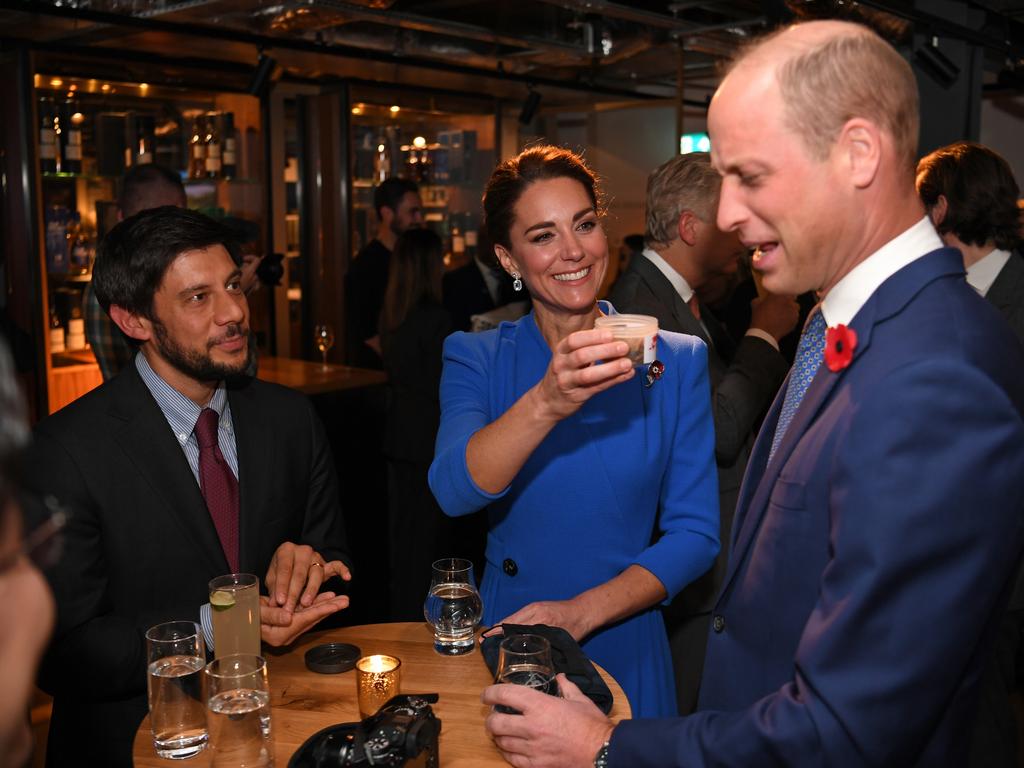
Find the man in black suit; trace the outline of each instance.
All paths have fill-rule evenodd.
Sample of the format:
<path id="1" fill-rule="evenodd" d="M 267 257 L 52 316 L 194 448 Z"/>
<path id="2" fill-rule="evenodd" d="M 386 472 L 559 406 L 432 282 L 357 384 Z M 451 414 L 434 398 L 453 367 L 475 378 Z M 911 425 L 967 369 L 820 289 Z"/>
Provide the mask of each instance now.
<path id="1" fill-rule="evenodd" d="M 778 340 L 790 332 L 797 322 L 798 308 L 794 300 L 770 294 L 753 300 L 751 327 L 737 344 L 710 312 L 703 309 L 695 292 L 736 270 L 745 250 L 736 233 L 723 233 L 716 227 L 715 218 L 721 182 L 706 153 L 691 153 L 673 158 L 651 173 L 647 185 L 645 250 L 631 261 L 609 298 L 618 312 L 654 315 L 662 329 L 699 336 L 707 344 L 718 469 L 722 541 L 728 541 L 739 490 L 758 422 L 769 407 L 789 367 L 778 348 Z M 727 555 L 724 547 L 711 570 L 681 593 L 665 613 L 676 674 L 677 696 L 681 714 L 691 713 L 696 705 L 711 611 L 724 572 Z"/>
<path id="2" fill-rule="evenodd" d="M 388 279 L 391 254 L 398 236 L 408 229 L 423 226 L 423 211 L 418 185 L 409 179 L 388 178 L 374 190 L 374 206 L 378 223 L 376 236 L 361 249 L 353 261 L 345 278 L 345 307 L 348 354 L 351 364 L 361 367 L 383 369 L 378 326 Z"/>
<path id="3" fill-rule="evenodd" d="M 147 665 L 144 634 L 151 625 L 172 620 L 200 620 L 209 630 L 208 580 L 224 573 L 250 572 L 264 577 L 268 596 L 261 597 L 261 633 L 268 645 L 285 645 L 323 618 L 347 606 L 348 598 L 319 590 L 325 580 L 350 578 L 334 466 L 322 427 L 306 398 L 290 390 L 252 379 L 235 379 L 249 365 L 248 308 L 241 286 L 240 256 L 228 230 L 197 212 L 162 206 L 120 222 L 104 239 L 94 272 L 94 289 L 102 306 L 139 351 L 133 362 L 116 377 L 38 424 L 27 467 L 31 485 L 54 495 L 72 509 L 63 558 L 49 576 L 58 606 L 57 628 L 40 672 L 41 685 L 55 696 L 47 757 L 49 765 L 131 766 L 132 738 L 146 711 Z"/>
<path id="4" fill-rule="evenodd" d="M 1007 161 L 996 152 L 979 144 L 963 141 L 937 149 L 918 162 L 916 188 L 944 244 L 961 250 L 968 284 L 1000 311 L 1019 339 L 1024 343 L 1024 259 L 1017 249 L 1020 233 L 1017 199 L 1020 190 Z M 1020 573 L 997 636 L 996 645 L 983 678 L 979 709 L 972 741 L 970 766 L 1017 765 L 1017 721 L 1010 695 L 1020 689 L 1024 650 L 1024 573 Z"/>
<path id="5" fill-rule="evenodd" d="M 959 249 L 963 254 L 968 283 L 999 310 L 1019 338 L 1024 342 L 1024 259 L 1017 249 L 1021 237 L 1020 214 L 1017 203 L 1019 188 L 1007 161 L 992 149 L 970 142 L 958 142 L 934 151 L 919 161 L 916 181 L 918 192 L 945 245 Z"/>
<path id="6" fill-rule="evenodd" d="M 482 227 L 477 234 L 479 247 L 466 264 L 444 273 L 442 288 L 443 303 L 452 320 L 452 329 L 456 331 L 471 331 L 472 316 L 486 313 L 515 301 L 528 300 L 528 296 L 514 293 L 511 279 L 498 265 L 485 231 Z"/>

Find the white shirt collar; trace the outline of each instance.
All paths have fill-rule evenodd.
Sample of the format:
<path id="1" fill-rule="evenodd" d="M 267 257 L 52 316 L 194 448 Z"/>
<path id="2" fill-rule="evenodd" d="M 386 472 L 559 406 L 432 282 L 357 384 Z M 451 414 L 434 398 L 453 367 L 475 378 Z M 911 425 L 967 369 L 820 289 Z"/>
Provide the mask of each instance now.
<path id="1" fill-rule="evenodd" d="M 1011 256 L 1011 251 L 995 249 L 984 257 L 970 266 L 966 270 L 966 277 L 968 284 L 978 292 L 982 297 L 986 296 L 992 285 Z"/>
<path id="2" fill-rule="evenodd" d="M 917 223 L 887 243 L 856 266 L 830 290 L 821 303 L 821 309 L 827 324 L 831 327 L 841 324 L 848 325 L 872 295 L 888 278 L 921 256 L 944 247 L 930 219 L 926 215 Z"/>
<path id="3" fill-rule="evenodd" d="M 653 250 L 649 248 L 645 248 L 641 254 L 662 272 L 685 303 L 689 302 L 694 292 L 687 282 L 663 257 Z"/>

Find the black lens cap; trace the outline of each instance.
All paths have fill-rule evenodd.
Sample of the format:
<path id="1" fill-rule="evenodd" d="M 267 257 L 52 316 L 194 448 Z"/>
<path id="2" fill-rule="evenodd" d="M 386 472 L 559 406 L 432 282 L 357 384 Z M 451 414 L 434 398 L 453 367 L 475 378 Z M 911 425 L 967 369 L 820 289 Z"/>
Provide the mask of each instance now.
<path id="1" fill-rule="evenodd" d="M 361 650 L 356 646 L 346 643 L 328 643 L 315 646 L 306 652 L 304 658 L 307 668 L 311 671 L 323 674 L 337 674 L 353 669 L 357 661 L 361 656 Z"/>

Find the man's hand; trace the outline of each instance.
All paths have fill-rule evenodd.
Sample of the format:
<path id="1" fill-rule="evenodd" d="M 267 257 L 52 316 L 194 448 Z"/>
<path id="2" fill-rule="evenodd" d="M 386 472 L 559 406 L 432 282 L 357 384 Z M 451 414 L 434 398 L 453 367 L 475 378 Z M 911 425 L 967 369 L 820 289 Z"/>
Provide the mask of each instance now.
<path id="1" fill-rule="evenodd" d="M 489 705 L 505 705 L 520 711 L 523 715 L 509 715 L 491 711 L 484 725 L 506 761 L 516 768 L 592 768 L 594 759 L 604 742 L 609 740 L 614 724 L 572 683 L 562 673 L 557 678 L 563 699 L 524 686 L 501 684 L 490 686 L 483 691 L 482 702 Z"/>
<path id="2" fill-rule="evenodd" d="M 761 329 L 769 334 L 778 341 L 794 330 L 798 322 L 800 309 L 798 302 L 792 297 L 769 293 L 765 293 L 751 301 L 752 313 L 750 327 Z"/>
<path id="3" fill-rule="evenodd" d="M 271 604 L 267 597 L 260 596 L 261 639 L 271 646 L 281 646 L 290 644 L 303 633 L 328 616 L 348 606 L 350 599 L 346 596 L 335 596 L 333 592 L 326 592 L 317 596 L 310 607 L 300 607 L 295 613 Z"/>
<path id="4" fill-rule="evenodd" d="M 296 611 L 297 607 L 308 608 L 312 606 L 322 583 L 333 576 L 339 576 L 346 581 L 352 579 L 349 569 L 339 560 L 325 562 L 323 557 L 309 546 L 285 542 L 279 546 L 271 560 L 265 579 L 270 599 L 269 605 L 282 607 L 289 613 Z"/>

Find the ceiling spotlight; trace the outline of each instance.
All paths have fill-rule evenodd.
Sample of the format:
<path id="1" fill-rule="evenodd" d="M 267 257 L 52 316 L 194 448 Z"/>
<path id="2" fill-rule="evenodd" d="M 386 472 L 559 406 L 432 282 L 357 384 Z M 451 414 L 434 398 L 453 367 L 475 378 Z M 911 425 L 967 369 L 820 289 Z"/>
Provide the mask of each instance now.
<path id="1" fill-rule="evenodd" d="M 390 108 L 390 112 L 393 114 L 397 114 L 401 110 L 400 106 L 396 105 L 392 105 Z"/>

